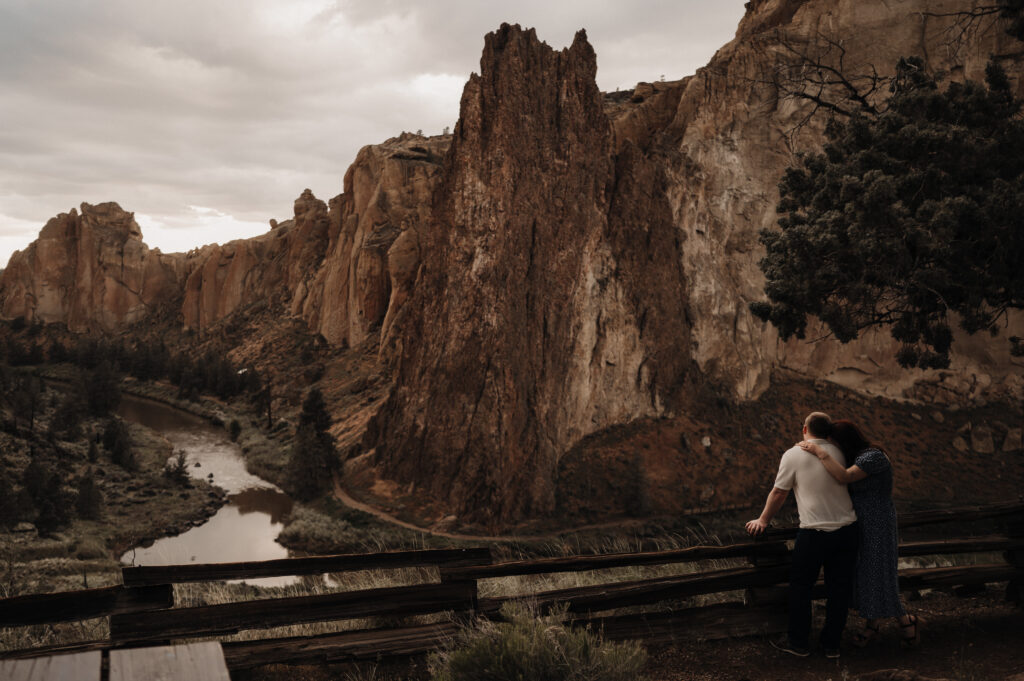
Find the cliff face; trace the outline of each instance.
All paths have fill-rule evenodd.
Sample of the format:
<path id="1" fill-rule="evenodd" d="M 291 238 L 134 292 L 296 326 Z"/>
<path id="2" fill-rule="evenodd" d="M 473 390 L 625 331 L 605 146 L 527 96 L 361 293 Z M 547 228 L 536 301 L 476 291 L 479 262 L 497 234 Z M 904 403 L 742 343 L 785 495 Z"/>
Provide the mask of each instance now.
<path id="1" fill-rule="evenodd" d="M 669 389 L 680 377 L 687 335 L 678 242 L 664 194 L 662 171 L 633 145 L 615 158 L 613 133 L 594 79 L 597 60 L 582 31 L 570 47 L 558 53 L 539 41 L 533 32 L 506 25 L 486 38 L 480 76 L 472 76 L 463 93 L 460 118 L 434 202 L 434 213 L 421 239 L 422 271 L 396 335 L 402 340 L 394 390 L 376 425 L 374 444 L 385 474 L 403 483 L 413 482 L 460 511 L 484 520 L 517 518 L 553 508 L 553 476 L 559 455 L 582 436 L 611 424 L 664 412 Z"/>
<path id="2" fill-rule="evenodd" d="M 132 213 L 124 212 L 115 202 L 92 206 L 83 202 L 80 213 L 73 209 L 50 220 L 30 246 L 12 256 L 0 279 L 0 313 L 7 318 L 19 317 L 46 322 L 63 322 L 74 332 L 113 331 L 141 320 L 157 306 L 173 301 L 179 293 L 185 275 L 181 260 L 146 248 Z"/>
<path id="3" fill-rule="evenodd" d="M 281 304 L 303 290 L 322 261 L 328 234 L 328 205 L 317 199 L 308 188 L 294 203 L 294 218 L 275 225 L 270 232 L 254 238 L 232 241 L 222 246 L 214 244 L 187 255 L 187 266 L 190 272 L 186 281 L 182 313 L 185 328 L 203 331 L 240 308 L 261 301 Z"/>
<path id="4" fill-rule="evenodd" d="M 297 291 L 292 303 L 292 311 L 306 319 L 313 331 L 322 334 L 331 344 L 361 344 L 373 329 L 383 326 L 388 328 L 409 295 L 419 263 L 419 234 L 430 213 L 432 193 L 437 182 L 441 159 L 449 143 L 446 137 L 427 138 L 407 133 L 381 144 L 364 147 L 344 177 L 344 193 L 331 202 L 330 232 L 323 265 L 306 289 Z"/>
<path id="5" fill-rule="evenodd" d="M 773 329 L 750 315 L 748 303 L 763 298 L 763 277 L 757 265 L 763 254 L 757 231 L 775 225 L 778 181 L 798 151 L 819 149 L 826 115 L 820 115 L 801 126 L 810 110 L 809 102 L 782 96 L 775 84 L 782 64 L 793 63 L 796 53 L 820 57 L 825 64 L 838 66 L 840 48 L 827 49 L 828 40 L 841 45 L 844 69 L 849 73 L 890 73 L 900 56 L 917 55 L 926 59 L 929 70 L 982 81 L 989 54 L 996 56 L 1020 86 L 1020 43 L 1006 35 L 998 24 L 966 34 L 959 44 L 953 41 L 961 35 L 953 17 L 938 16 L 969 8 L 963 0 L 875 2 L 837 2 L 822 0 L 762 0 L 751 3 L 735 38 L 686 84 L 673 121 L 665 128 L 665 156 L 673 187 L 669 192 L 679 231 L 685 236 L 684 261 L 693 327 L 694 357 L 702 369 L 746 400 L 766 390 L 772 370 L 779 365 L 860 390 L 900 397 L 906 393 L 943 400 L 974 399 L 983 393 L 1015 395 L 1022 389 L 1021 368 L 1010 359 L 1006 337 L 1024 331 L 1020 317 L 1014 317 L 1005 336 L 994 339 L 957 337 L 949 372 L 906 371 L 893 360 L 897 347 L 885 329 L 846 345 L 830 340 L 814 343 L 799 341 L 780 343 Z"/>

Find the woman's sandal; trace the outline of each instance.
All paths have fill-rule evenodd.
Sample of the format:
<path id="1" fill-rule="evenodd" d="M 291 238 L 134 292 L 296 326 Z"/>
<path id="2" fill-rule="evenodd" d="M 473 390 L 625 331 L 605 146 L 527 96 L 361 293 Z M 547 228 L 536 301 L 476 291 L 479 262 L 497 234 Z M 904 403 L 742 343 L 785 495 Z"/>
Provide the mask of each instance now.
<path id="1" fill-rule="evenodd" d="M 854 634 L 853 639 L 854 645 L 859 648 L 863 648 L 880 639 L 880 630 L 878 625 L 872 626 L 868 623 L 864 629 Z"/>
<path id="2" fill-rule="evenodd" d="M 901 646 L 905 648 L 910 648 L 919 645 L 921 638 L 921 626 L 924 621 L 919 617 L 915 615 L 909 615 L 910 622 L 906 624 L 899 624 L 902 632 L 901 639 Z M 913 626 L 913 634 L 908 636 L 906 631 Z"/>

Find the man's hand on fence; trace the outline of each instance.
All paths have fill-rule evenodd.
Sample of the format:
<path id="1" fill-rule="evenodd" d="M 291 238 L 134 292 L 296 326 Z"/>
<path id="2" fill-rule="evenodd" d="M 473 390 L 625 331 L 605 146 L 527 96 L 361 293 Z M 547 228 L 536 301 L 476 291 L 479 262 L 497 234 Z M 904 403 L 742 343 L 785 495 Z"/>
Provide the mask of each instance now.
<path id="1" fill-rule="evenodd" d="M 746 523 L 746 531 L 752 536 L 756 536 L 763 533 L 768 527 L 769 523 L 764 521 L 759 518 L 759 519 L 752 520 Z"/>

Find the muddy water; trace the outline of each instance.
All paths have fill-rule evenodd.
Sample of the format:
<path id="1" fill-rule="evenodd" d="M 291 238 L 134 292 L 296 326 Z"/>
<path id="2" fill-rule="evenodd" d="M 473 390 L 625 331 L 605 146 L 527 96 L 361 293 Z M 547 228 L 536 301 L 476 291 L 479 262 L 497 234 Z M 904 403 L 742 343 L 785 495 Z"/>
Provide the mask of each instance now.
<path id="1" fill-rule="evenodd" d="M 291 510 L 292 502 L 279 488 L 247 472 L 238 446 L 232 442 L 223 428 L 213 426 L 201 418 L 153 401 L 124 396 L 117 412 L 121 417 L 141 424 L 159 433 L 169 440 L 176 452 L 185 451 L 190 476 L 211 482 L 228 493 L 227 504 L 201 525 L 176 536 L 159 539 L 149 546 L 132 548 L 122 556 L 121 563 L 128 565 L 160 565 L 265 560 L 288 557 L 289 551 L 275 541 L 283 526 L 283 518 Z M 297 581 L 291 577 L 249 580 L 263 586 L 282 585 Z"/>

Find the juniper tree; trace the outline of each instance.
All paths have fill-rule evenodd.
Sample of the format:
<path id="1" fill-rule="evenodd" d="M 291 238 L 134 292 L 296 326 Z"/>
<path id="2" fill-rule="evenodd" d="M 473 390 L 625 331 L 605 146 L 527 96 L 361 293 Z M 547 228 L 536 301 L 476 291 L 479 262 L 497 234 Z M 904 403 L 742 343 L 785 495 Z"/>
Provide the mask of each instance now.
<path id="1" fill-rule="evenodd" d="M 779 230 L 763 230 L 760 237 L 768 252 L 760 264 L 765 274 L 768 301 L 750 304 L 755 315 L 774 324 L 783 338 L 806 336 L 808 315 L 817 316 L 842 343 L 852 340 L 867 328 L 887 326 L 902 346 L 897 357 L 903 366 L 947 367 L 952 339 L 951 312 L 969 334 L 984 330 L 996 335 L 1009 310 L 1024 308 L 1024 232 L 1018 225 L 1024 210 L 1024 125 L 1018 116 L 1020 106 L 1002 69 L 991 63 L 986 70 L 986 85 L 974 82 L 952 83 L 942 92 L 917 58 L 900 60 L 888 105 L 877 116 L 860 113 L 829 123 L 823 153 L 805 155 L 786 172 L 780 184 Z"/>
<path id="2" fill-rule="evenodd" d="M 333 436 L 328 432 L 330 418 L 322 395 L 318 388 L 312 388 L 308 393 L 303 403 L 299 422 L 291 452 L 289 466 L 293 491 L 298 498 L 307 500 L 315 497 L 327 490 L 333 483 L 333 476 L 340 466 Z"/>

